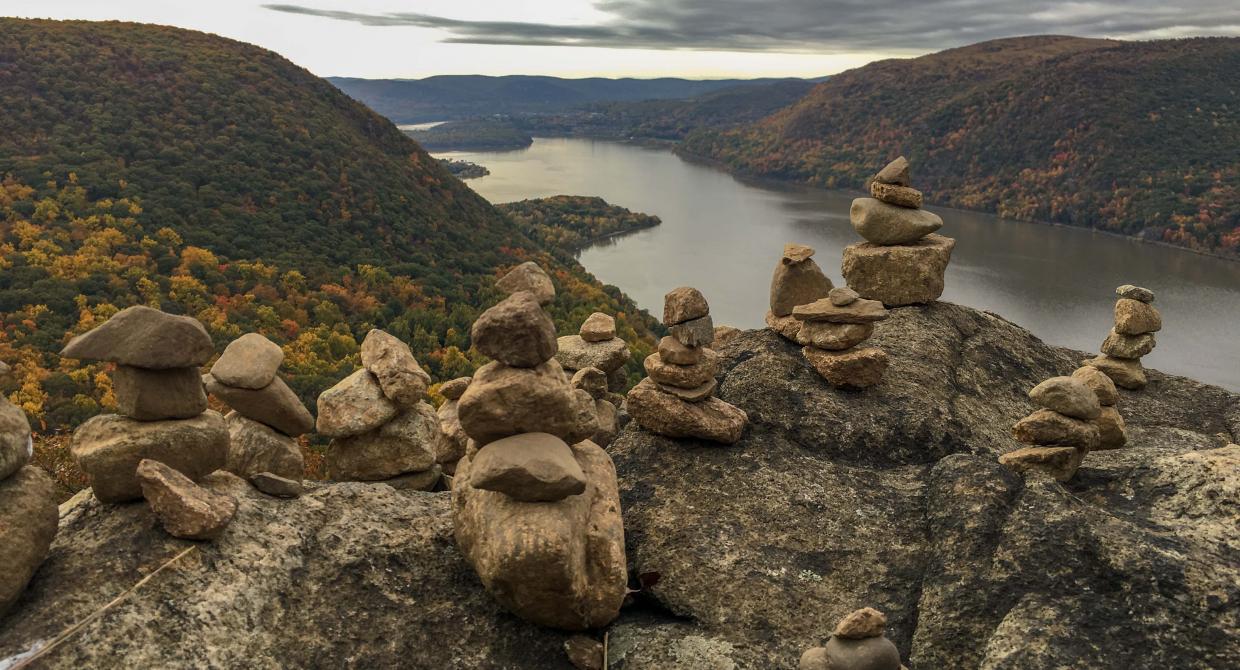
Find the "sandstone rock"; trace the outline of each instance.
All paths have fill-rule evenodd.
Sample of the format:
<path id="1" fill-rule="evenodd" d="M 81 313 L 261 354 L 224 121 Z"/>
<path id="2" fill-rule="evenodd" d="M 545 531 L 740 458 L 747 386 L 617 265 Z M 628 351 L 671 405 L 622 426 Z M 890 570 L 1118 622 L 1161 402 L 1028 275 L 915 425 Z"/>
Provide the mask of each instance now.
<path id="1" fill-rule="evenodd" d="M 600 312 L 595 312 L 583 322 L 579 330 L 579 334 L 586 342 L 600 342 L 616 338 L 616 325 L 614 317 Z"/>
<path id="2" fill-rule="evenodd" d="M 1162 325 L 1160 313 L 1151 305 L 1140 301 L 1127 298 L 1120 298 L 1116 303 L 1114 310 L 1114 317 L 1115 321 L 1114 332 L 1125 335 L 1138 335 L 1160 331 Z"/>
<path id="3" fill-rule="evenodd" d="M 1041 409 L 1018 421 L 1012 428 L 1012 434 L 1019 441 L 1025 444 L 1048 447 L 1054 446 L 1075 447 L 1087 451 L 1097 447 L 1100 437 L 1098 426 L 1088 421 L 1072 418 L 1048 409 Z"/>
<path id="4" fill-rule="evenodd" d="M 842 270 L 846 283 L 863 297 L 878 300 L 890 307 L 933 302 L 943 293 L 944 277 L 955 243 L 953 239 L 931 234 L 912 244 L 899 246 L 879 246 L 868 242 L 851 245 L 844 250 Z"/>
<path id="5" fill-rule="evenodd" d="M 328 478 L 339 481 L 373 481 L 386 479 L 407 473 L 426 471 L 435 464 L 437 454 L 441 451 L 440 442 L 444 438 L 435 409 L 423 402 L 397 416 L 381 426 L 368 432 L 335 439 L 329 445 L 326 456 Z"/>
<path id="6" fill-rule="evenodd" d="M 851 288 L 846 287 L 838 287 L 834 288 L 829 292 L 828 297 L 832 305 L 843 307 L 854 303 L 860 298 L 859 294 Z"/>
<path id="7" fill-rule="evenodd" d="M 266 425 L 248 418 L 234 411 L 225 416 L 229 432 L 230 444 L 224 469 L 249 481 L 262 472 L 300 482 L 305 473 L 304 458 L 296 440 Z"/>
<path id="8" fill-rule="evenodd" d="M 463 394 L 472 380 L 472 377 L 461 377 L 449 381 L 443 382 L 439 389 L 440 395 L 449 400 L 456 400 Z"/>
<path id="9" fill-rule="evenodd" d="M 557 349 L 554 358 L 564 369 L 574 371 L 590 367 L 594 367 L 609 373 L 623 366 L 631 355 L 627 344 L 623 339 L 617 338 L 600 342 L 588 342 L 578 335 L 570 335 L 558 338 Z"/>
<path id="10" fill-rule="evenodd" d="M 709 313 L 709 306 L 703 295 L 696 288 L 688 287 L 679 287 L 665 294 L 663 324 L 670 326 L 706 317 Z"/>
<path id="11" fill-rule="evenodd" d="M 574 455 L 587 481 L 585 492 L 552 503 L 528 504 L 501 493 L 471 487 L 473 457 L 470 453 L 462 460 L 452 491 L 456 540 L 461 551 L 473 566 L 486 589 L 509 611 L 535 624 L 568 630 L 583 630 L 604 627 L 617 617 L 628 589 L 623 530 L 614 466 L 603 449 L 587 441 L 572 446 Z"/>
<path id="12" fill-rule="evenodd" d="M 586 489 L 585 475 L 568 445 L 556 436 L 545 433 L 526 433 L 497 440 L 478 450 L 471 461 L 469 485 L 477 489 L 495 491 L 524 502 L 555 502 L 569 496 L 583 493 Z"/>
<path id="13" fill-rule="evenodd" d="M 560 365 L 553 360 L 534 368 L 512 368 L 496 362 L 489 363 L 476 372 L 470 385 L 459 401 L 458 414 L 465 432 L 481 446 L 504 437 L 531 432 L 548 432 L 572 444 L 587 438 L 594 432 L 595 426 L 580 426 L 580 404 Z"/>
<path id="14" fill-rule="evenodd" d="M 1100 440 L 1098 446 L 1094 449 L 1101 450 L 1117 449 L 1124 446 L 1127 442 L 1127 438 L 1124 419 L 1115 406 L 1107 406 L 1102 408 L 1100 416 L 1096 420 L 1100 433 Z"/>
<path id="15" fill-rule="evenodd" d="M 464 455 L 468 440 L 468 437 L 460 423 L 459 416 L 459 402 L 455 400 L 447 400 L 438 408 L 437 413 L 441 431 L 444 437 L 439 443 L 441 450 L 436 456 L 436 462 L 443 464 L 450 464 L 448 470 L 453 471 L 456 462 Z"/>
<path id="16" fill-rule="evenodd" d="M 784 338 L 794 341 L 798 341 L 798 335 L 802 327 L 803 322 L 793 316 L 777 317 L 771 312 L 767 311 L 765 318 L 765 322 L 770 329 Z"/>
<path id="17" fill-rule="evenodd" d="M 70 449 L 72 455 L 89 479 L 95 497 L 104 502 L 112 503 L 138 499 L 143 495 L 135 470 L 142 459 L 157 460 L 195 480 L 225 466 L 229 449 L 229 432 L 223 416 L 213 410 L 208 410 L 193 419 L 143 422 L 112 414 L 95 416 L 81 425 L 74 433 Z"/>
<path id="18" fill-rule="evenodd" d="M 901 670 L 901 665 L 899 652 L 893 643 L 884 637 L 876 637 L 854 640 L 834 636 L 827 643 L 825 649 L 830 670 Z"/>
<path id="19" fill-rule="evenodd" d="M 683 344 L 692 347 L 707 347 L 713 344 L 714 334 L 714 326 L 711 316 L 702 317 L 668 327 L 669 333 Z"/>
<path id="20" fill-rule="evenodd" d="M 714 329 L 712 346 L 721 347 L 741 333 L 740 329 L 731 326 L 723 325 L 717 325 Z"/>
<path id="21" fill-rule="evenodd" d="M 914 209 L 889 204 L 873 198 L 858 198 L 853 201 L 850 211 L 850 221 L 855 230 L 869 242 L 878 245 L 901 245 L 913 243 L 938 230 L 943 224 L 942 219 L 937 215 L 926 210 Z"/>
<path id="22" fill-rule="evenodd" d="M 604 647 L 600 642 L 584 635 L 575 635 L 565 642 L 565 653 L 576 670 L 604 670 Z"/>
<path id="23" fill-rule="evenodd" d="M 211 368 L 210 374 L 221 383 L 233 387 L 255 390 L 265 388 L 275 377 L 284 357 L 284 353 L 280 347 L 259 333 L 249 333 L 232 341 Z"/>
<path id="24" fill-rule="evenodd" d="M 790 264 L 799 263 L 809 259 L 815 254 L 815 250 L 811 247 L 805 245 L 793 243 L 787 243 L 784 247 L 782 256 L 783 262 Z"/>
<path id="25" fill-rule="evenodd" d="M 648 378 L 635 386 L 626 397 L 629 415 L 642 427 L 657 434 L 677 438 L 694 438 L 729 444 L 733 444 L 739 440 L 749 419 L 744 411 L 717 398 L 694 403 L 686 402 L 659 389 L 654 381 Z"/>
<path id="26" fill-rule="evenodd" d="M 1131 359 L 1137 359 L 1150 353 L 1156 345 L 1155 337 L 1151 332 L 1139 335 L 1125 335 L 1117 332 L 1113 329 L 1101 346 L 1101 352 L 1114 358 Z"/>
<path id="27" fill-rule="evenodd" d="M 18 407 L 12 404 L 0 394 L 0 482 L 22 468 L 33 455 L 33 447 L 31 430 L 25 413 Z"/>
<path id="28" fill-rule="evenodd" d="M 682 400 L 689 402 L 700 402 L 712 396 L 717 387 L 717 380 L 712 378 L 698 387 L 687 388 L 657 383 L 659 390 L 673 395 Z"/>
<path id="29" fill-rule="evenodd" d="M 167 532 L 177 538 L 197 540 L 210 540 L 216 538 L 232 520 L 237 510 L 237 501 L 230 497 L 214 493 L 200 487 L 177 470 L 155 460 L 144 459 L 139 462 L 136 471 L 143 495 Z"/>
<path id="30" fill-rule="evenodd" d="M 610 392 L 615 393 L 620 393 L 627 390 L 629 383 L 629 379 L 628 374 L 624 366 L 619 366 L 607 373 L 608 379 L 608 387 Z"/>
<path id="31" fill-rule="evenodd" d="M 371 329 L 360 346 L 360 357 L 363 367 L 376 378 L 385 396 L 402 409 L 409 409 L 421 402 L 431 381 L 430 375 L 424 372 L 414 357 L 408 344 L 386 332 L 378 329 Z"/>
<path id="32" fill-rule="evenodd" d="M 1115 358 L 1104 354 L 1094 358 L 1081 361 L 1082 365 L 1091 366 L 1101 371 L 1109 377 L 1116 386 L 1130 390 L 1141 390 L 1147 383 L 1147 377 L 1139 360 L 1133 359 L 1125 359 Z"/>
<path id="33" fill-rule="evenodd" d="M 806 358 L 821 376 L 834 386 L 856 390 L 867 388 L 880 382 L 888 364 L 888 357 L 884 351 L 875 347 L 863 348 L 856 348 L 840 352 L 827 351 L 807 346 L 802 351 Z"/>
<path id="34" fill-rule="evenodd" d="M 595 400 L 602 399 L 607 395 L 608 391 L 606 374 L 597 368 L 589 367 L 577 371 L 573 376 L 570 382 L 571 386 L 575 389 L 580 389 L 586 391 Z"/>
<path id="35" fill-rule="evenodd" d="M 172 368 L 160 370 L 139 368 L 118 364 L 113 373 L 113 386 L 118 413 L 142 421 L 191 418 L 200 414 L 208 408 L 207 399 L 199 369 L 195 367 Z"/>
<path id="36" fill-rule="evenodd" d="M 833 633 L 834 636 L 847 639 L 861 639 L 873 637 L 882 637 L 887 623 L 886 617 L 883 613 L 875 609 L 867 607 L 855 611 L 844 617 L 837 625 Z"/>
<path id="37" fill-rule="evenodd" d="M 57 532 L 58 519 L 55 486 L 52 478 L 37 466 L 27 466 L 4 478 L 0 478 L 0 567 L 0 621 L 23 592 L 31 578 L 42 563 Z"/>
<path id="38" fill-rule="evenodd" d="M 1118 393 L 1114 382 L 1098 368 L 1088 365 L 1084 365 L 1073 372 L 1072 377 L 1079 379 L 1092 389 L 1102 407 L 1115 405 L 1118 400 Z"/>
<path id="39" fill-rule="evenodd" d="M 910 167 L 909 163 L 905 157 L 901 156 L 892 161 L 882 169 L 873 177 L 872 181 L 880 183 L 906 186 L 910 186 Z"/>
<path id="40" fill-rule="evenodd" d="M 815 647 L 807 650 L 803 653 L 799 661 L 798 670 L 832 670 L 824 647 Z"/>
<path id="41" fill-rule="evenodd" d="M 873 198 L 887 204 L 914 209 L 921 209 L 923 202 L 923 194 L 919 191 L 910 187 L 887 184 L 879 182 L 871 182 L 870 193 Z"/>
<path id="42" fill-rule="evenodd" d="M 438 464 L 425 471 L 410 473 L 376 482 L 398 490 L 431 491 L 435 489 L 443 478 L 443 471 Z"/>
<path id="43" fill-rule="evenodd" d="M 317 402 L 318 412 L 316 427 L 317 432 L 328 437 L 343 438 L 362 434 L 380 427 L 398 414 L 398 407 L 386 397 L 375 376 L 363 367 L 319 395 Z"/>
<path id="44" fill-rule="evenodd" d="M 833 351 L 844 351 L 861 343 L 872 335 L 874 328 L 873 323 L 859 324 L 822 322 L 815 321 L 804 323 L 796 337 L 798 343 L 804 345 L 811 345 L 817 348 Z"/>
<path id="45" fill-rule="evenodd" d="M 595 404 L 596 430 L 590 440 L 604 448 L 612 442 L 620 430 L 619 413 L 617 406 L 607 399 L 596 399 Z"/>
<path id="46" fill-rule="evenodd" d="M 1116 289 L 1116 294 L 1120 297 L 1139 301 L 1148 304 L 1154 301 L 1154 293 L 1149 289 L 1129 284 L 1125 284 Z"/>
<path id="47" fill-rule="evenodd" d="M 869 324 L 888 318 L 889 314 L 880 301 L 865 299 L 859 299 L 844 306 L 834 305 L 828 297 L 814 302 L 796 307 L 793 312 L 793 316 L 797 319 L 808 322 L 823 322 L 853 324 Z"/>
<path id="48" fill-rule="evenodd" d="M 473 324 L 471 332 L 472 343 L 480 352 L 509 366 L 527 368 L 536 366 L 556 355 L 557 347 L 555 326 L 549 315 L 540 307 L 533 294 L 521 290 L 483 312 Z"/>
<path id="49" fill-rule="evenodd" d="M 297 498 L 305 491 L 301 478 L 287 478 L 268 472 L 261 472 L 250 477 L 250 482 L 256 489 L 270 496 L 282 498 Z"/>
<path id="50" fill-rule="evenodd" d="M 271 383 L 261 389 L 255 390 L 227 386 L 214 379 L 213 375 L 207 374 L 202 377 L 207 391 L 242 415 L 270 426 L 288 435 L 295 437 L 315 429 L 315 420 L 297 396 L 279 376 L 274 377 Z"/>
<path id="51" fill-rule="evenodd" d="M 61 352 L 61 357 L 85 360 L 103 360 L 136 367 L 155 369 L 182 368 L 203 365 L 214 353 L 214 346 L 203 325 L 191 317 L 171 315 L 145 306 L 133 306 L 118 312 L 101 325 L 88 332 L 73 338 Z"/>
<path id="52" fill-rule="evenodd" d="M 1073 418 L 1088 420 L 1096 419 L 1100 412 L 1100 404 L 1096 394 L 1084 381 L 1074 377 L 1061 376 L 1048 379 L 1035 386 L 1029 393 L 1029 398 L 1042 407 Z"/>
<path id="53" fill-rule="evenodd" d="M 833 286 L 830 280 L 816 263 L 802 253 L 795 250 L 790 254 L 786 246 L 784 255 L 776 267 L 771 281 L 769 297 L 771 311 L 777 316 L 788 316 L 795 306 L 812 302 L 826 296 Z M 800 249 L 800 245 L 787 245 Z"/>
<path id="54" fill-rule="evenodd" d="M 720 356 L 712 350 L 707 348 L 702 348 L 702 356 L 698 363 L 691 365 L 676 365 L 663 362 L 658 353 L 652 354 L 644 360 L 644 367 L 650 378 L 661 385 L 674 386 L 687 389 L 692 389 L 702 386 L 715 378 L 719 370 Z"/>
<path id="55" fill-rule="evenodd" d="M 1054 447 L 1032 446 L 1018 449 L 1000 456 L 999 462 L 1019 472 L 1034 470 L 1043 472 L 1061 482 L 1069 481 L 1077 471 L 1086 451 L 1072 447 Z"/>
<path id="56" fill-rule="evenodd" d="M 554 284 L 548 274 L 536 263 L 532 261 L 528 261 L 515 267 L 497 281 L 496 287 L 510 295 L 523 291 L 531 292 L 540 305 L 548 305 L 554 300 L 555 294 Z"/>

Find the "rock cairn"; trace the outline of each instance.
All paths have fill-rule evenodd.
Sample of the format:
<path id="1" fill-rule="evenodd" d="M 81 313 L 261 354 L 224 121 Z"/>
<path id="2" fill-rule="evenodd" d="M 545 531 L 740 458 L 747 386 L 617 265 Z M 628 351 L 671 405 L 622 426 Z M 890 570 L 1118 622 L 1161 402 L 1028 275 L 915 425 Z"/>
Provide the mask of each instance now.
<path id="1" fill-rule="evenodd" d="M 382 330 L 374 329 L 368 333 L 361 346 L 361 368 L 318 396 L 316 432 L 331 438 L 326 454 L 327 475 L 332 480 L 383 482 L 400 489 L 430 490 L 438 484 L 442 470 L 437 464 L 439 454 L 449 449 L 435 409 L 423 399 L 430 383 L 430 376 L 422 370 L 406 343 Z"/>
<path id="2" fill-rule="evenodd" d="M 842 272 L 847 284 L 863 297 L 878 300 L 890 307 L 933 302 L 940 297 L 944 289 L 944 278 L 955 244 L 953 239 L 934 234 L 943 224 L 940 217 L 922 208 L 922 193 L 910 187 L 908 160 L 901 156 L 881 170 L 870 182 L 871 197 L 854 199 L 850 211 L 850 220 L 854 228 L 866 241 L 846 247 L 843 254 Z"/>
<path id="3" fill-rule="evenodd" d="M 34 453 L 31 430 L 25 412 L 0 395 L 0 567 L 0 619 L 22 593 L 35 572 L 45 559 L 57 531 L 58 515 L 54 482 L 42 468 L 28 463 Z M 0 362 L 0 382 L 6 381 L 10 373 L 9 365 Z"/>
<path id="4" fill-rule="evenodd" d="M 164 463 L 195 481 L 225 465 L 229 449 L 229 431 L 223 416 L 208 408 L 199 367 L 207 362 L 215 351 L 211 340 L 202 324 L 191 317 L 171 315 L 142 305 L 124 309 L 93 330 L 72 339 L 60 354 L 67 358 L 108 361 L 116 364 L 112 380 L 118 413 L 95 416 L 78 427 L 72 438 L 71 454 L 90 481 L 95 498 L 110 503 L 141 499 L 143 495 L 136 471 L 140 460 L 149 459 Z"/>
<path id="5" fill-rule="evenodd" d="M 642 427 L 654 433 L 675 438 L 695 438 L 734 445 L 740 438 L 748 421 L 745 411 L 714 397 L 721 358 L 710 346 L 713 342 L 714 330 L 707 301 L 698 290 L 690 287 L 680 287 L 666 294 L 663 321 L 671 334 L 659 340 L 658 351 L 645 359 L 644 366 L 648 375 L 627 394 L 627 412 Z"/>
<path id="6" fill-rule="evenodd" d="M 202 379 L 208 391 L 233 410 L 225 417 L 230 437 L 230 445 L 225 469 L 245 479 L 264 493 L 281 497 L 294 497 L 301 494 L 305 460 L 295 438 L 314 429 L 314 419 L 296 395 L 277 373 L 284 356 L 281 348 L 260 334 L 249 333 L 231 342 Z"/>
<path id="7" fill-rule="evenodd" d="M 466 451 L 468 439 L 460 423 L 458 411 L 458 401 L 472 381 L 472 377 L 462 377 L 442 383 L 438 391 L 446 400 L 437 410 L 441 431 L 445 435 L 444 447 L 436 459 L 447 476 L 455 474 L 457 463 Z"/>
<path id="8" fill-rule="evenodd" d="M 1000 462 L 1018 471 L 1039 470 L 1062 482 L 1067 481 L 1074 475 L 1086 453 L 1099 447 L 1101 437 L 1098 421 L 1101 416 L 1101 406 L 1098 393 L 1080 376 L 1062 376 L 1049 379 L 1035 386 L 1029 393 L 1030 400 L 1042 408 L 1017 422 L 1012 429 L 1013 436 L 1020 442 L 1029 446 L 1001 455 Z"/>
<path id="9" fill-rule="evenodd" d="M 620 417 L 619 406 L 624 397 L 609 391 L 607 375 L 599 368 L 589 367 L 578 371 L 572 376 L 571 384 L 574 389 L 582 390 L 589 394 L 594 401 L 595 417 L 597 428 L 591 440 L 600 446 L 607 447 L 617 435 L 620 429 Z"/>
<path id="10" fill-rule="evenodd" d="M 888 357 L 881 348 L 861 346 L 873 334 L 874 323 L 888 318 L 889 313 L 880 301 L 861 298 L 852 288 L 838 287 L 830 290 L 827 297 L 794 308 L 793 317 L 800 323 L 795 340 L 803 345 L 803 354 L 819 374 L 831 384 L 840 388 L 858 390 L 873 386 L 880 381 L 888 365 Z"/>
<path id="11" fill-rule="evenodd" d="M 834 285 L 812 258 L 816 250 L 804 245 L 790 243 L 785 245 L 782 256 L 776 267 L 771 281 L 769 299 L 770 308 L 765 317 L 766 323 L 773 331 L 790 340 L 797 341 L 802 322 L 792 316 L 795 307 L 814 302 L 827 296 Z"/>
<path id="12" fill-rule="evenodd" d="M 566 372 L 572 373 L 589 368 L 597 368 L 607 376 L 607 389 L 617 393 L 624 390 L 627 380 L 624 367 L 631 355 L 626 342 L 617 336 L 615 321 L 612 316 L 595 312 L 581 324 L 578 335 L 571 335 L 558 338 L 555 357 Z"/>
<path id="13" fill-rule="evenodd" d="M 533 292 L 518 290 L 479 316 L 470 333 L 474 347 L 494 360 L 479 369 L 459 399 L 457 409 L 460 425 L 470 440 L 464 456 L 458 464 L 452 488 L 455 541 L 489 592 L 509 611 L 536 624 L 571 630 L 599 628 L 615 619 L 625 596 L 627 579 L 623 529 L 615 468 L 605 451 L 587 438 L 596 433 L 596 401 L 586 389 L 574 388 L 556 358 L 555 326 Z"/>
<path id="14" fill-rule="evenodd" d="M 1156 343 L 1154 333 L 1162 329 L 1161 313 L 1152 305 L 1155 296 L 1152 290 L 1132 285 L 1122 285 L 1115 290 L 1119 298 L 1114 307 L 1114 325 L 1110 333 L 1101 345 L 1101 355 L 1082 364 L 1097 368 L 1111 378 L 1117 386 L 1131 390 L 1140 390 L 1146 386 L 1147 380 L 1140 358 L 1154 350 Z"/>
<path id="15" fill-rule="evenodd" d="M 901 670 L 902 666 L 898 650 L 893 643 L 884 636 L 886 618 L 884 614 L 872 608 L 864 608 L 848 614 L 839 623 L 825 646 L 812 648 L 804 652 L 799 662 L 799 670 Z"/>
<path id="16" fill-rule="evenodd" d="M 1123 447 L 1127 442 L 1125 422 L 1118 410 L 1118 393 L 1114 382 L 1100 370 L 1091 366 L 1084 366 L 1074 371 L 1071 376 L 1080 380 L 1092 389 L 1097 397 L 1100 405 L 1100 415 L 1095 421 L 1099 429 L 1100 436 L 1097 450 L 1108 450 Z"/>

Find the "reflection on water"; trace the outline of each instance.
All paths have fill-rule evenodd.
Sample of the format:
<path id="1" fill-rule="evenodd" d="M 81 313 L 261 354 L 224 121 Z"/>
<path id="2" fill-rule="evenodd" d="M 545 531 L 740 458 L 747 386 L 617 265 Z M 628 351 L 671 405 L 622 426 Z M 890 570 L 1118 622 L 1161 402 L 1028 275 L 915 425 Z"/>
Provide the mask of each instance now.
<path id="1" fill-rule="evenodd" d="M 579 139 L 537 139 L 530 148 L 512 152 L 446 154 L 485 165 L 492 174 L 467 183 L 494 203 L 561 194 L 600 196 L 612 203 L 661 217 L 661 226 L 612 239 L 581 252 L 581 263 L 604 282 L 617 285 L 644 307 L 659 315 L 664 292 L 678 285 L 693 285 L 709 298 L 716 323 L 751 328 L 763 326 L 770 277 L 785 242 L 801 242 L 817 249 L 816 261 L 840 284 L 839 263 L 843 247 L 860 240 L 848 223 L 848 208 L 855 194 L 807 189 L 778 190 L 746 184 L 716 169 L 683 161 L 667 151 Z M 958 239 L 943 299 L 999 313 L 1050 342 L 1094 352 L 1111 328 L 1115 286 L 1130 282 L 1154 289 L 1164 322 L 1156 350 L 1143 360 L 1148 366 L 1240 390 L 1240 264 L 1078 229 L 1008 221 L 984 214 L 931 207 L 946 221 L 941 233 Z"/>

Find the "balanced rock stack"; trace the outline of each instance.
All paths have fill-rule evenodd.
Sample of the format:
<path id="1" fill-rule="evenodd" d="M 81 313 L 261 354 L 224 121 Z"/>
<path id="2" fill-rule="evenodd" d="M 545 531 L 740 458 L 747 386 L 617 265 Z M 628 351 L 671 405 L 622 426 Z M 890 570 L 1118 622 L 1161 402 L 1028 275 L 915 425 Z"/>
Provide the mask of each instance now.
<path id="1" fill-rule="evenodd" d="M 0 395 L 0 619 L 18 598 L 46 556 L 57 531 L 58 515 L 54 484 L 51 477 L 40 467 L 27 464 L 34 453 L 31 431 L 25 412 Z M 8 364 L 0 363 L 0 382 L 4 382 L 10 371 Z"/>
<path id="2" fill-rule="evenodd" d="M 624 599 L 627 579 L 622 520 L 615 468 L 604 449 L 587 439 L 597 431 L 595 400 L 585 389 L 574 389 L 556 358 L 555 326 L 532 292 L 518 291 L 480 315 L 470 332 L 474 347 L 494 360 L 478 369 L 456 406 L 460 425 L 471 441 L 458 465 L 452 488 L 455 536 L 458 545 L 488 591 L 509 611 L 536 624 L 572 630 L 602 627 L 615 618 Z"/>
<path id="3" fill-rule="evenodd" d="M 848 614 L 839 623 L 825 646 L 812 648 L 804 652 L 799 662 L 799 670 L 901 670 L 902 666 L 898 650 L 892 642 L 884 637 L 886 616 L 873 608 L 864 608 Z"/>
<path id="4" fill-rule="evenodd" d="M 1091 366 L 1084 366 L 1074 371 L 1071 376 L 1080 380 L 1092 389 L 1097 397 L 1101 408 L 1099 417 L 1095 420 L 1100 432 L 1100 439 L 1096 450 L 1108 450 L 1123 447 L 1127 442 L 1126 427 L 1123 419 L 1118 410 L 1118 393 L 1114 382 L 1100 370 Z"/>
<path id="5" fill-rule="evenodd" d="M 571 380 L 572 387 L 586 392 L 594 399 L 595 415 L 597 430 L 590 440 L 603 447 L 607 447 L 620 431 L 619 412 L 619 402 L 623 397 L 609 391 L 607 375 L 598 368 L 589 367 L 575 372 Z"/>
<path id="6" fill-rule="evenodd" d="M 203 383 L 209 392 L 233 410 L 225 417 L 230 435 L 230 446 L 225 469 L 245 479 L 266 494 L 283 497 L 294 497 L 301 494 L 304 471 L 304 459 L 295 438 L 313 429 L 315 420 L 296 395 L 277 373 L 284 356 L 281 348 L 260 334 L 249 333 L 231 342 L 203 378 Z"/>
<path id="7" fill-rule="evenodd" d="M 814 302 L 827 296 L 833 287 L 832 282 L 812 259 L 815 250 L 807 246 L 789 243 L 785 245 L 782 256 L 774 271 L 770 287 L 769 300 L 770 308 L 765 317 L 766 323 L 773 331 L 790 340 L 797 341 L 802 322 L 792 316 L 794 307 Z"/>
<path id="8" fill-rule="evenodd" d="M 1062 376 L 1049 379 L 1035 386 L 1029 393 L 1029 398 L 1042 408 L 1017 422 L 1012 429 L 1013 436 L 1019 441 L 1030 446 L 1001 455 L 1000 462 L 1018 471 L 1039 470 L 1062 482 L 1067 481 L 1074 475 L 1086 453 L 1099 447 L 1101 437 L 1098 421 L 1101 415 L 1099 396 L 1091 386 L 1079 376 Z"/>
<path id="9" fill-rule="evenodd" d="M 1160 313 L 1153 305 L 1154 293 L 1148 289 L 1131 285 L 1117 287 L 1116 292 L 1119 297 L 1114 307 L 1114 327 L 1101 346 L 1101 356 L 1084 361 L 1084 365 L 1096 367 L 1112 379 L 1116 385 L 1129 390 L 1138 390 L 1145 387 L 1147 380 L 1140 358 L 1152 351 L 1156 344 L 1154 333 L 1161 330 L 1162 322 Z"/>
<path id="10" fill-rule="evenodd" d="M 437 410 L 441 431 L 444 435 L 443 448 L 436 458 L 444 472 L 449 475 L 455 474 L 457 463 L 464 454 L 468 443 L 468 438 L 459 422 L 458 401 L 472 381 L 472 377 L 462 377 L 442 383 L 438 391 L 446 400 Z"/>
<path id="11" fill-rule="evenodd" d="M 888 357 L 884 351 L 876 347 L 861 346 L 873 333 L 875 322 L 888 318 L 889 313 L 879 301 L 862 298 L 850 288 L 838 287 L 830 290 L 827 297 L 793 308 L 793 316 L 800 324 L 795 340 L 804 345 L 803 354 L 821 376 L 834 386 L 856 390 L 875 385 L 880 381 L 888 365 Z"/>
<path id="12" fill-rule="evenodd" d="M 317 432 L 331 438 L 326 455 L 327 476 L 332 480 L 382 482 L 397 488 L 429 490 L 439 483 L 441 471 L 437 463 L 438 455 L 447 448 L 436 410 L 423 400 L 431 379 L 420 367 L 407 344 L 382 330 L 372 329 L 361 345 L 361 361 L 364 366 L 318 396 Z"/>
<path id="13" fill-rule="evenodd" d="M 617 336 L 614 317 L 595 312 L 583 322 L 577 334 L 558 338 L 555 358 L 566 371 L 571 373 L 590 368 L 596 368 L 606 374 L 608 390 L 618 392 L 624 389 L 626 382 L 624 367 L 630 356 L 630 351 L 625 341 Z"/>
<path id="14" fill-rule="evenodd" d="M 139 462 L 146 458 L 164 463 L 195 481 L 225 466 L 229 448 L 229 431 L 223 416 L 208 408 L 199 367 L 209 361 L 215 349 L 203 325 L 191 317 L 171 315 L 145 306 L 135 306 L 122 310 L 98 327 L 72 339 L 60 354 L 67 358 L 115 362 L 113 385 L 118 413 L 95 416 L 78 427 L 72 438 L 71 454 L 88 477 L 97 500 L 112 503 L 141 499 L 143 495 L 137 472 Z"/>
<path id="15" fill-rule="evenodd" d="M 881 170 L 872 180 L 870 186 L 871 197 L 854 199 L 849 214 L 854 229 L 867 241 L 846 247 L 843 254 L 842 272 L 847 284 L 863 297 L 878 300 L 890 307 L 932 302 L 940 297 L 944 289 L 944 277 L 955 243 L 953 239 L 934 234 L 943 224 L 940 217 L 922 208 L 922 193 L 910 187 L 908 161 L 901 156 Z"/>
<path id="16" fill-rule="evenodd" d="M 734 445 L 740 438 L 748 421 L 745 411 L 714 397 L 721 357 L 708 346 L 713 343 L 714 329 L 705 297 L 695 288 L 680 287 L 666 294 L 663 320 L 671 334 L 659 340 L 658 352 L 647 357 L 643 363 L 648 376 L 635 386 L 627 395 L 627 412 L 642 427 L 654 433 L 675 438 L 695 438 Z"/>

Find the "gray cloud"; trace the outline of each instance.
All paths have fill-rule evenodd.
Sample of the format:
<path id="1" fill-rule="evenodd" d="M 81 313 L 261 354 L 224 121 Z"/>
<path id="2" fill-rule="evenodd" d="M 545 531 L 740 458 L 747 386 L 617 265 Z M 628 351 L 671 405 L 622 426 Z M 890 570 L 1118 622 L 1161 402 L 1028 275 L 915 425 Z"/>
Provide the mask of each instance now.
<path id="1" fill-rule="evenodd" d="M 369 14 L 285 4 L 264 4 L 270 10 L 355 22 L 369 26 L 411 26 L 444 30 L 447 43 L 664 49 L 838 53 L 864 51 L 913 52 L 937 49 L 1015 35 L 1052 34 L 1122 38 L 1180 37 L 1194 35 L 1240 35 L 1240 2 L 1233 0 L 1077 0 L 595 0 L 596 8 L 615 17 L 607 22 L 591 25 L 462 20 L 411 12 Z"/>

